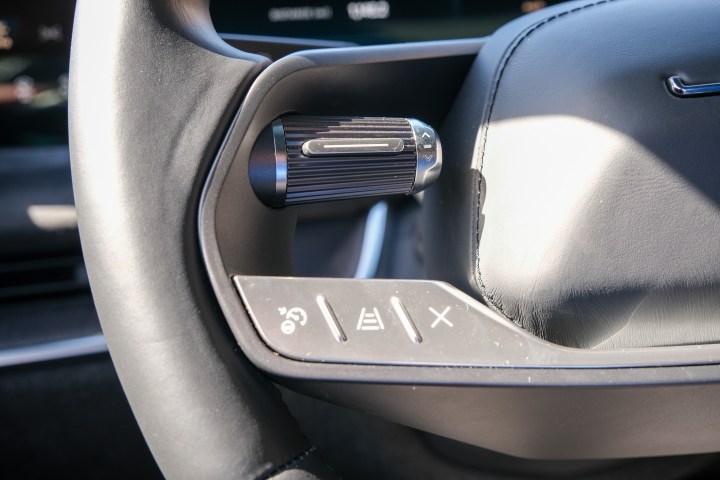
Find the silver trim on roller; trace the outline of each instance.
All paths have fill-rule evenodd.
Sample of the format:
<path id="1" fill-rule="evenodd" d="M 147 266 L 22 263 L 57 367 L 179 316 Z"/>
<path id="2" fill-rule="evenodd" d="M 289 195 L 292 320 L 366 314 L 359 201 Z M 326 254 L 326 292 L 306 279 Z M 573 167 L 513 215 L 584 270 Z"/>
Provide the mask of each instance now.
<path id="1" fill-rule="evenodd" d="M 285 199 L 287 191 L 288 170 L 287 151 L 283 124 L 281 119 L 277 119 L 272 124 L 272 132 L 275 152 L 276 174 L 275 190 L 276 194 L 276 198 L 280 198 Z"/>
<path id="2" fill-rule="evenodd" d="M 347 139 L 313 139 L 305 142 L 302 146 L 301 150 L 303 154 L 308 157 L 346 155 L 368 155 L 391 154 L 402 152 L 405 146 L 403 140 L 398 138 L 376 138 L 356 139 L 351 138 Z"/>
<path id="3" fill-rule="evenodd" d="M 409 193 L 413 194 L 422 191 L 434 182 L 440 175 L 442 164 L 442 150 L 440 141 L 436 132 L 433 128 L 422 122 L 416 119 L 408 119 L 412 129 L 415 138 L 416 150 L 416 172 L 414 184 L 412 189 Z"/>

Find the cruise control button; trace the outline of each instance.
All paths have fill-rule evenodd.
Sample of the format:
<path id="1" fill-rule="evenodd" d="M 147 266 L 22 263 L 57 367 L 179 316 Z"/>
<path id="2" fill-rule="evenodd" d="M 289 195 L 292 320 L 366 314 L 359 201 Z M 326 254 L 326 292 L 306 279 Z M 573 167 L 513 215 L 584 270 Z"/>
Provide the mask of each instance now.
<path id="1" fill-rule="evenodd" d="M 294 307 L 289 309 L 285 307 L 280 307 L 278 310 L 280 314 L 286 318 L 280 325 L 281 332 L 288 335 L 295 333 L 297 325 L 304 326 L 307 322 L 307 313 L 302 308 Z"/>

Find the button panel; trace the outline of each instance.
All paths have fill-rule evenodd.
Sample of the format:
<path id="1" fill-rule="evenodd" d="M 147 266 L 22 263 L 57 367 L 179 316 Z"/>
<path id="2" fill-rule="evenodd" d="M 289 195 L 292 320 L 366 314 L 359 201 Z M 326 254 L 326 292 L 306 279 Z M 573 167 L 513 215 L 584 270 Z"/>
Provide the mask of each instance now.
<path id="1" fill-rule="evenodd" d="M 303 361 L 395 364 L 470 364 L 503 362 L 507 356 L 504 352 L 507 342 L 512 342 L 515 355 L 526 342 L 513 325 L 473 299 L 442 283 L 425 281 L 367 280 L 235 276 L 234 281 L 260 335 L 271 348 L 283 356 Z"/>
<path id="2" fill-rule="evenodd" d="M 335 279 L 284 277 L 234 276 L 233 280 L 260 336 L 273 351 L 285 357 L 302 361 L 368 364 L 470 366 L 476 367 L 589 368 L 662 366 L 720 363 L 720 351 L 717 345 L 702 345 L 690 347 L 662 347 L 614 350 L 578 349 L 559 346 L 537 338 L 466 294 L 445 283 L 432 281 Z"/>

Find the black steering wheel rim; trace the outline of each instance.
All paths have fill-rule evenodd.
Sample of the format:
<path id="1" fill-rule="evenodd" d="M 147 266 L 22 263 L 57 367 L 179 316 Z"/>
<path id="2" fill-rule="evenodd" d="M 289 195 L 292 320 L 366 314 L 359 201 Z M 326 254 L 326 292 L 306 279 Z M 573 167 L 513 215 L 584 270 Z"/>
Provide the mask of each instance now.
<path id="1" fill-rule="evenodd" d="M 202 181 L 217 150 L 225 130 L 250 82 L 267 63 L 267 59 L 237 51 L 220 40 L 210 22 L 207 0 L 166 1 L 148 0 L 133 2 L 78 2 L 72 46 L 70 99 L 72 173 L 85 259 L 94 297 L 114 363 L 137 420 L 163 473 L 169 478 L 270 478 L 290 467 L 323 472 L 325 468 L 285 407 L 276 388 L 239 354 L 209 289 L 199 255 L 196 218 Z"/>

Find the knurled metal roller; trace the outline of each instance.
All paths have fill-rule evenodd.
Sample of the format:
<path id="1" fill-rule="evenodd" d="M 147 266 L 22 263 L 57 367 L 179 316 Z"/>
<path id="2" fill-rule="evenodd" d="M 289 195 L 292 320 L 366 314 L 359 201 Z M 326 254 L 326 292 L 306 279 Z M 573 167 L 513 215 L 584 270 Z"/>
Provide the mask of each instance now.
<path id="1" fill-rule="evenodd" d="M 264 203 L 272 207 L 364 197 L 418 193 L 433 183 L 439 177 L 442 161 L 441 144 L 433 128 L 415 119 L 375 117 L 340 117 L 286 116 L 276 120 L 260 134 L 252 150 L 249 167 L 250 181 L 257 195 Z"/>

